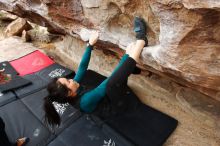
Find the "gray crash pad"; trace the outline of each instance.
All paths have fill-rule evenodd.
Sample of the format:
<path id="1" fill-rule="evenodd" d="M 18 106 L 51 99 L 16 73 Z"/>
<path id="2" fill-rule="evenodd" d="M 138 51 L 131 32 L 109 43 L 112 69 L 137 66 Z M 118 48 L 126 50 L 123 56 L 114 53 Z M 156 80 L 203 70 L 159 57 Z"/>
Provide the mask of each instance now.
<path id="1" fill-rule="evenodd" d="M 55 63 L 46 68 L 36 73 L 36 75 L 37 75 L 43 79 L 44 80 L 48 82 L 49 82 L 54 78 L 63 77 L 70 78 L 74 76 L 75 74 L 75 72 L 59 64 Z"/>
<path id="2" fill-rule="evenodd" d="M 12 93 L 14 92 L 9 92 L 1 93 L 0 91 L 0 106 L 2 106 L 15 100 L 16 100 L 16 98 L 15 94 Z"/>
<path id="3" fill-rule="evenodd" d="M 5 123 L 5 129 L 9 139 L 12 142 L 16 141 L 17 138 L 26 136 L 30 138 L 30 141 L 27 146 L 38 146 L 36 145 L 42 146 L 47 144 L 49 140 L 53 137 L 52 136 L 51 132 L 43 125 L 40 122 L 19 99 L 15 101 L 10 103 L 0 108 L 0 116 L 3 120 Z"/>
<path id="4" fill-rule="evenodd" d="M 36 92 L 44 88 L 46 88 L 47 84 L 47 82 L 45 81 L 40 77 L 34 74 L 30 74 L 30 75 L 23 76 L 23 78 L 28 80 L 32 82 L 33 83 L 24 87 L 19 88 L 14 90 L 15 93 L 18 98 L 22 98 L 26 96 Z"/>
<path id="5" fill-rule="evenodd" d="M 60 104 L 56 104 L 57 108 L 58 109 L 61 116 L 61 120 L 62 120 L 61 124 L 59 127 L 52 130 L 48 125 L 47 126 L 44 119 L 44 115 L 45 113 L 43 109 L 44 98 L 48 95 L 48 93 L 46 89 L 44 89 L 42 90 L 27 96 L 21 99 L 22 101 L 35 116 L 46 126 L 52 131 L 50 132 L 54 132 L 57 134 L 67 127 L 73 122 L 81 116 L 81 112 L 73 107 L 72 105 L 66 104 L 64 105 Z"/>
<path id="6" fill-rule="evenodd" d="M 97 121 L 97 116 L 94 120 L 94 116 L 85 115 L 73 123 L 70 127 L 66 128 L 56 139 L 51 142 L 48 146 L 98 146 L 135 146 L 132 144 L 108 126 L 107 125 L 99 124 L 99 121 Z"/>

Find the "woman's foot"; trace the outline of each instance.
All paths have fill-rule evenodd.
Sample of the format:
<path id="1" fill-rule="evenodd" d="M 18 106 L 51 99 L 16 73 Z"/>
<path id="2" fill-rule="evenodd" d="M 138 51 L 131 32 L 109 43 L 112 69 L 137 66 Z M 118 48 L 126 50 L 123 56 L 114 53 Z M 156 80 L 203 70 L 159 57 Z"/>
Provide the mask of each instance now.
<path id="1" fill-rule="evenodd" d="M 145 42 L 145 46 L 147 46 L 148 42 L 146 35 L 146 31 L 147 29 L 146 24 L 144 20 L 145 19 L 143 19 L 139 17 L 135 17 L 134 22 L 134 31 L 136 34 L 136 39 L 139 40 L 144 40 Z"/>
<path id="2" fill-rule="evenodd" d="M 18 146 L 24 146 L 28 143 L 30 139 L 28 137 L 25 137 L 17 139 L 16 143 L 17 145 Z"/>

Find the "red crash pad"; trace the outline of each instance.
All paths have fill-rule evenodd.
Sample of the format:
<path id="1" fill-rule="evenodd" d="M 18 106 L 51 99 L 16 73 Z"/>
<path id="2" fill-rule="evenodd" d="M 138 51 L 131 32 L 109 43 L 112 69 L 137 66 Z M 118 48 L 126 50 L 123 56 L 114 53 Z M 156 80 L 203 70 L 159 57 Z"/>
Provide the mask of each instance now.
<path id="1" fill-rule="evenodd" d="M 54 61 L 52 60 L 47 56 L 38 50 L 36 51 L 35 51 L 22 57 L 12 61 L 10 63 L 15 69 L 19 74 L 20 76 L 24 76 L 25 75 L 34 73 L 43 69 L 54 63 Z"/>

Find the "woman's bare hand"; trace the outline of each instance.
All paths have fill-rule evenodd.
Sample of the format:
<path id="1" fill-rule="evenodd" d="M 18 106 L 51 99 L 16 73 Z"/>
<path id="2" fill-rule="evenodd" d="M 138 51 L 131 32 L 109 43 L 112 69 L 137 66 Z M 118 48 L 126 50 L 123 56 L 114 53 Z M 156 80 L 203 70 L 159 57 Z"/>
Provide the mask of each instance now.
<path id="1" fill-rule="evenodd" d="M 99 32 L 97 31 L 94 32 L 93 31 L 89 39 L 89 44 L 93 46 L 98 40 L 99 36 Z"/>

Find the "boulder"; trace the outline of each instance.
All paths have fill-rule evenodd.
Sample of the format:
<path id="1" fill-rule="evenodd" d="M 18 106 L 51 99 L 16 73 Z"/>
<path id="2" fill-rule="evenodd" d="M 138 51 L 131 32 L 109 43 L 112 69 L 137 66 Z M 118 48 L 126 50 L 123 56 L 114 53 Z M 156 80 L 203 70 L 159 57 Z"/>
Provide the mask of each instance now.
<path id="1" fill-rule="evenodd" d="M 31 41 L 31 37 L 26 30 L 23 30 L 22 32 L 22 36 L 21 36 L 23 41 L 26 42 L 27 42 Z"/>
<path id="2" fill-rule="evenodd" d="M 2 10 L 1 12 L 0 10 L 0 20 L 5 21 L 9 21 L 9 22 L 13 21 L 19 17 L 15 15 L 14 15 Z"/>
<path id="3" fill-rule="evenodd" d="M 26 31 L 31 29 L 32 28 L 30 24 L 24 19 L 20 18 L 17 19 L 9 24 L 6 29 L 5 31 L 5 35 L 8 37 L 13 36 L 21 36 L 23 31 L 23 30 L 27 30 Z"/>

